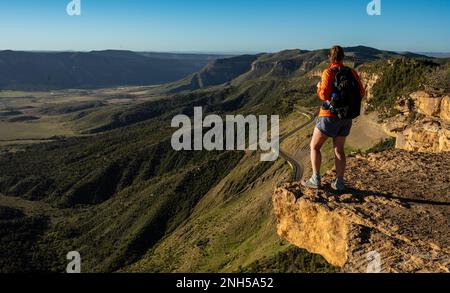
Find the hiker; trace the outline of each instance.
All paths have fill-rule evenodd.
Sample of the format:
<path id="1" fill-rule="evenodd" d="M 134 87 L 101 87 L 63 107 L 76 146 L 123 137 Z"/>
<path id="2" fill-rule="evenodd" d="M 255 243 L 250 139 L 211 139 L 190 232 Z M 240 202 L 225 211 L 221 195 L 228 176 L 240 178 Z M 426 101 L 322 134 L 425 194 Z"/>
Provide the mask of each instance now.
<path id="1" fill-rule="evenodd" d="M 365 89 L 356 71 L 343 65 L 345 55 L 342 47 L 338 46 L 334 46 L 330 51 L 329 57 L 331 63 L 323 73 L 321 82 L 317 85 L 318 91 L 318 95 L 323 102 L 311 142 L 311 159 L 313 174 L 311 178 L 301 182 L 302 185 L 309 188 L 317 189 L 321 187 L 321 177 L 320 170 L 322 158 L 321 149 L 328 138 L 333 138 L 336 170 L 337 179 L 330 185 L 334 190 L 339 191 L 345 190 L 344 176 L 346 165 L 346 156 L 344 151 L 344 147 L 347 137 L 350 133 L 352 126 L 352 120 L 360 115 L 361 105 L 362 98 L 365 96 Z"/>

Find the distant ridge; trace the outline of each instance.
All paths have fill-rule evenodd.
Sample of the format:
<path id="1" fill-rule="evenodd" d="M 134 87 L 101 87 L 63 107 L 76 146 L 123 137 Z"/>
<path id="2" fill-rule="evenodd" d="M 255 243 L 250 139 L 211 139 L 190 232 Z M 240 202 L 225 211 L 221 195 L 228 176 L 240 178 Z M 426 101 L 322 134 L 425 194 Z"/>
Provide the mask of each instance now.
<path id="1" fill-rule="evenodd" d="M 291 49 L 273 53 L 264 53 L 252 55 L 244 55 L 210 61 L 202 70 L 192 74 L 181 80 L 172 83 L 167 86 L 170 92 L 175 93 L 185 91 L 189 91 L 228 83 L 240 76 L 244 78 L 253 78 L 262 76 L 283 77 L 308 72 L 321 64 L 328 61 L 328 49 L 310 50 Z M 346 60 L 353 63 L 355 67 L 367 62 L 383 59 L 400 57 L 415 58 L 430 58 L 426 56 L 409 52 L 400 53 L 382 50 L 365 46 L 344 47 L 346 54 Z"/>
<path id="2" fill-rule="evenodd" d="M 308 71 L 327 59 L 327 49 L 309 51 L 295 49 L 268 54 L 224 55 L 185 53 L 143 52 L 136 52 L 124 50 L 108 50 L 84 52 L 33 52 L 5 50 L 0 52 L 0 89 L 21 90 L 41 90 L 79 88 L 97 88 L 119 86 L 155 85 L 159 84 L 172 83 L 172 92 L 197 89 L 209 86 L 218 85 L 228 82 L 250 71 L 254 71 L 258 74 L 272 74 L 278 76 L 289 75 L 298 70 L 303 71 Z M 401 56 L 412 58 L 431 58 L 427 56 L 408 52 L 402 53 L 380 50 L 365 46 L 345 47 L 347 59 L 357 66 L 365 62 Z"/>
<path id="3" fill-rule="evenodd" d="M 122 50 L 111 50 L 84 52 L 31 52 L 6 50 L 0 52 L 0 89 L 33 90 L 41 89 L 94 88 L 128 85 L 152 85 L 176 81 L 203 68 L 209 61 L 222 56 L 194 54 L 146 53 L 139 53 Z"/>
<path id="4" fill-rule="evenodd" d="M 450 58 L 450 53 L 438 52 L 419 52 L 416 54 L 419 54 L 431 57 L 438 58 Z"/>

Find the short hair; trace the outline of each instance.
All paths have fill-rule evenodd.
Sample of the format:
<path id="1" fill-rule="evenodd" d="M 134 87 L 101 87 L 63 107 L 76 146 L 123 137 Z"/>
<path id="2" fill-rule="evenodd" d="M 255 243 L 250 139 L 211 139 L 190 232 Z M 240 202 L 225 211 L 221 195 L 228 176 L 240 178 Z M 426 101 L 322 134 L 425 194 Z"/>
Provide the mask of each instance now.
<path id="1" fill-rule="evenodd" d="M 329 55 L 331 64 L 332 63 L 341 62 L 343 61 L 345 56 L 344 49 L 340 46 L 334 46 L 330 49 L 330 53 Z"/>

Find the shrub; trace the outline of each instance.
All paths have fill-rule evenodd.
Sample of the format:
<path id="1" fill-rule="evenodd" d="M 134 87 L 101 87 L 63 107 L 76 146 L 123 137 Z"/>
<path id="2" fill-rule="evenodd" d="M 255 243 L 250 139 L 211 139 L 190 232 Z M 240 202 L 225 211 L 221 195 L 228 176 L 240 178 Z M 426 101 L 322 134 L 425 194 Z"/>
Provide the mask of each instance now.
<path id="1" fill-rule="evenodd" d="M 382 74 L 381 79 L 373 86 L 373 98 L 371 101 L 371 106 L 367 111 L 377 110 L 382 118 L 391 117 L 395 115 L 394 105 L 398 98 L 420 89 L 426 84 L 429 76 L 439 65 L 429 60 L 422 60 L 403 58 L 399 58 L 391 61 L 381 63 L 376 65 L 376 71 Z"/>

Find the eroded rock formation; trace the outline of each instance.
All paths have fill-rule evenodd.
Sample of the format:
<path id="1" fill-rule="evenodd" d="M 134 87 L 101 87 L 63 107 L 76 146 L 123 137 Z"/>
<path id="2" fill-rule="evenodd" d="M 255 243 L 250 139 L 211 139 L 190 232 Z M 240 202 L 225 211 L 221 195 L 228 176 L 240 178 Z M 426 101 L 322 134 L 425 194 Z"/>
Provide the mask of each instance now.
<path id="1" fill-rule="evenodd" d="M 384 126 L 386 132 L 393 136 L 397 137 L 397 142 L 396 147 L 400 149 L 423 152 L 434 152 L 434 153 L 450 151 L 450 96 L 436 96 L 423 91 L 419 91 L 411 94 L 408 98 L 401 99 L 397 102 L 395 107 L 399 114 L 385 121 Z"/>
<path id="2" fill-rule="evenodd" d="M 278 234 L 295 245 L 321 255 L 330 263 L 347 272 L 362 272 L 379 270 L 383 272 L 450 272 L 450 239 L 449 235 L 450 203 L 450 180 L 448 171 L 450 167 L 450 157 L 445 154 L 421 154 L 396 150 L 349 158 L 349 174 L 347 179 L 351 184 L 349 191 L 344 194 L 333 193 L 328 187 L 318 191 L 307 190 L 296 184 L 286 184 L 276 189 L 273 196 L 274 212 L 278 222 Z M 334 175 L 330 171 L 323 179 L 329 185 Z"/>

